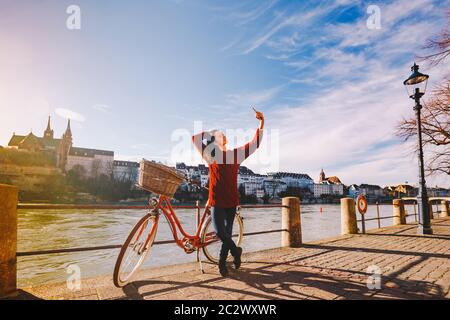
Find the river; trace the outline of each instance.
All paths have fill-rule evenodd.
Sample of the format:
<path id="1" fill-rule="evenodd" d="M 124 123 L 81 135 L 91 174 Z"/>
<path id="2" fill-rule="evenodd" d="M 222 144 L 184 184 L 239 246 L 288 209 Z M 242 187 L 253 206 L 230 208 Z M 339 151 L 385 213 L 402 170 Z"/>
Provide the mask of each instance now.
<path id="1" fill-rule="evenodd" d="M 115 244 L 122 244 L 134 224 L 145 214 L 145 210 L 28 210 L 18 210 L 18 252 L 62 248 L 91 246 Z M 67 279 L 67 267 L 72 264 L 77 264 L 80 268 L 82 278 L 100 275 L 112 274 L 115 261 L 118 253 L 118 249 L 21 257 L 18 258 L 18 287 L 25 287 L 44 283 L 64 281 Z M 301 209 L 302 217 L 302 234 L 304 242 L 322 239 L 339 235 L 340 231 L 340 205 L 302 205 Z M 249 232 L 276 229 L 281 229 L 281 208 L 257 208 L 255 209 L 242 209 L 241 213 L 244 218 L 244 231 Z M 151 267 L 195 261 L 195 253 L 188 255 L 174 243 L 155 246 L 144 266 Z M 243 247 L 245 252 L 280 247 L 281 236 L 280 232 L 261 235 L 244 237 Z M 186 210 L 177 210 L 177 214 L 186 231 L 193 233 L 195 224 L 195 210 Z M 170 228 L 164 219 L 160 219 L 161 224 L 158 230 L 157 240 L 167 240 L 171 238 Z M 392 216 L 392 205 L 379 205 L 380 216 Z M 366 214 L 366 218 L 376 217 L 376 205 L 370 205 Z M 377 227 L 377 221 L 366 222 L 366 229 L 372 229 Z M 392 219 L 385 219 L 380 221 L 382 226 L 392 225 Z M 407 206 L 408 213 L 413 213 L 413 206 Z M 407 221 L 413 221 L 414 217 L 410 216 Z"/>

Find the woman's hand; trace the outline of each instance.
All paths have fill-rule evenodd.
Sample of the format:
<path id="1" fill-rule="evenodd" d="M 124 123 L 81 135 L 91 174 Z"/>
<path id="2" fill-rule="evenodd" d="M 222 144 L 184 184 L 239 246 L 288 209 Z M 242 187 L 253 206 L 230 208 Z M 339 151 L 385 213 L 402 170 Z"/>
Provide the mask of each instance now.
<path id="1" fill-rule="evenodd" d="M 262 121 L 264 120 L 264 116 L 262 112 L 258 111 L 253 107 L 254 112 L 255 110 L 256 117 L 257 119 Z"/>
<path id="2" fill-rule="evenodd" d="M 262 112 L 258 111 L 253 107 L 253 111 L 254 110 L 256 115 L 256 119 L 260 120 L 261 124 L 260 122 L 260 129 L 263 129 L 264 125 L 264 116 Z"/>

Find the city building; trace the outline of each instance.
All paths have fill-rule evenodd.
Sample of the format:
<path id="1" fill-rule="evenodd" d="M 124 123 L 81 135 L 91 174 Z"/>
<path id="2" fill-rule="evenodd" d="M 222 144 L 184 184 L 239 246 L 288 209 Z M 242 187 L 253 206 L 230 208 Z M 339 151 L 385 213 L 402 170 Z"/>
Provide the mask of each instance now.
<path id="1" fill-rule="evenodd" d="M 204 183 L 204 176 L 205 170 L 209 170 L 204 165 L 194 166 L 189 166 L 184 163 L 176 163 L 176 164 L 175 168 L 183 174 L 186 178 L 188 180 L 194 184 L 205 186 Z M 203 173 L 203 183 L 202 180 L 202 171 Z M 203 166 L 201 171 L 200 166 Z"/>
<path id="2" fill-rule="evenodd" d="M 336 176 L 326 177 L 324 171 L 322 167 L 319 177 L 319 183 L 325 183 L 327 182 L 331 184 L 342 184 L 341 180 Z"/>
<path id="3" fill-rule="evenodd" d="M 257 189 L 256 192 L 256 197 L 259 198 L 263 198 L 265 195 L 266 194 L 264 189 Z"/>
<path id="4" fill-rule="evenodd" d="M 122 181 L 132 181 L 136 183 L 138 183 L 139 173 L 139 166 L 140 166 L 138 162 L 126 161 L 118 160 L 114 160 L 113 165 L 114 163 L 114 168 L 113 170 L 115 179 Z"/>
<path id="5" fill-rule="evenodd" d="M 365 184 L 361 184 L 360 186 L 359 184 L 359 194 L 363 194 L 368 200 L 377 200 L 384 197 L 384 192 L 382 188 L 378 185 Z"/>
<path id="6" fill-rule="evenodd" d="M 45 152 L 51 154 L 55 160 L 55 164 L 62 172 L 66 172 L 77 166 L 83 167 L 89 176 L 94 176 L 103 174 L 108 175 L 114 174 L 114 177 L 125 178 L 130 178 L 134 181 L 137 181 L 139 164 L 135 162 L 121 161 L 114 161 L 114 151 L 76 147 L 73 145 L 73 141 L 70 120 L 68 120 L 66 129 L 61 138 L 54 138 L 54 131 L 51 127 L 51 118 L 48 117 L 47 126 L 41 138 L 31 132 L 27 135 L 18 135 L 14 133 L 9 142 L 7 147 L 21 150 L 25 150 L 33 152 Z"/>
<path id="7" fill-rule="evenodd" d="M 264 190 L 267 195 L 271 198 L 279 198 L 279 196 L 278 196 L 281 192 L 285 192 L 287 189 L 287 184 L 281 180 L 268 178 L 267 180 L 264 180 Z"/>
<path id="8" fill-rule="evenodd" d="M 67 163 L 65 167 L 65 171 L 68 171 L 72 169 L 76 166 L 80 166 L 84 167 L 86 171 L 89 176 L 112 175 L 114 171 L 114 152 L 112 151 L 93 149 L 75 147 L 71 147 L 68 154 L 67 159 Z"/>
<path id="9" fill-rule="evenodd" d="M 429 197 L 446 197 L 450 196 L 450 190 L 436 186 L 436 187 L 427 188 L 427 192 Z"/>
<path id="10" fill-rule="evenodd" d="M 359 195 L 361 194 L 361 192 L 359 186 L 355 184 L 353 184 L 349 186 L 348 191 L 349 196 L 355 198 Z"/>
<path id="11" fill-rule="evenodd" d="M 274 179 L 275 180 L 279 180 L 285 183 L 287 187 L 303 188 L 307 188 L 311 189 L 314 183 L 313 179 L 309 176 L 310 175 L 300 173 L 280 172 L 276 172 L 274 173 L 268 173 L 268 178 Z"/>
<path id="12" fill-rule="evenodd" d="M 323 195 L 329 195 L 340 196 L 344 195 L 344 185 L 342 184 L 333 184 L 329 182 L 325 182 L 323 183 L 318 183 L 314 184 L 313 189 L 314 197 L 318 198 L 322 196 Z"/>
<path id="13" fill-rule="evenodd" d="M 8 144 L 8 148 L 14 148 L 20 150 L 25 150 L 33 152 L 44 152 L 52 154 L 55 160 L 56 166 L 64 172 L 66 168 L 69 150 L 72 145 L 72 134 L 70 126 L 70 120 L 68 120 L 66 131 L 64 133 L 61 138 L 54 138 L 54 132 L 51 128 L 51 120 L 49 116 L 46 130 L 44 132 L 42 137 L 38 137 L 31 132 L 27 135 L 17 135 L 14 132 Z"/>
<path id="14" fill-rule="evenodd" d="M 201 185 L 202 187 L 206 187 L 208 186 L 209 178 L 209 169 L 204 164 L 200 164 L 198 167 L 199 169 Z"/>
<path id="15" fill-rule="evenodd" d="M 314 183 L 312 187 L 313 189 L 314 197 L 318 198 L 324 195 L 340 196 L 344 195 L 344 186 L 341 181 L 337 176 L 326 177 L 323 168 L 319 175 L 319 183 Z"/>
<path id="16" fill-rule="evenodd" d="M 408 197 L 413 197 L 417 195 L 417 188 L 407 184 L 398 184 L 400 185 L 386 186 L 383 190 L 384 194 L 395 198 Z"/>
<path id="17" fill-rule="evenodd" d="M 244 191 L 246 195 L 253 195 L 260 198 L 264 197 L 264 180 L 267 179 L 267 176 L 254 173 L 253 171 L 248 168 L 244 166 L 240 166 L 238 174 L 238 187 L 244 186 Z"/>
<path id="18" fill-rule="evenodd" d="M 245 166 L 240 166 L 239 168 L 237 180 L 238 188 L 243 188 L 246 195 L 253 195 L 258 198 L 262 198 L 266 195 L 272 198 L 278 198 L 280 193 L 286 191 L 288 187 L 307 188 L 312 190 L 313 180 L 306 174 L 280 172 L 272 173 L 265 175 L 257 174 Z M 199 180 L 202 186 L 207 186 L 209 177 L 209 168 L 202 164 L 195 166 L 189 166 L 183 163 L 177 163 L 175 168 L 194 181 Z M 186 185 L 184 188 L 187 190 L 189 189 Z"/>
<path id="19" fill-rule="evenodd" d="M 245 195 L 254 195 L 261 198 L 264 196 L 264 187 L 263 183 L 253 182 L 247 182 L 243 183 Z"/>

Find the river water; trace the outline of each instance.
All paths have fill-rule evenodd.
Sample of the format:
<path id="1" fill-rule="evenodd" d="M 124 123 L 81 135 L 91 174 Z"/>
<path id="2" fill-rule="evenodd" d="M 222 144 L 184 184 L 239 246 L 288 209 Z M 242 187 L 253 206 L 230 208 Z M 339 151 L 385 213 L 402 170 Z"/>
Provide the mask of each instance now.
<path id="1" fill-rule="evenodd" d="M 144 210 L 18 210 L 18 252 L 62 248 L 122 244 L 135 223 L 145 214 Z M 52 282 L 66 281 L 68 275 L 67 267 L 72 264 L 77 264 L 80 268 L 82 278 L 112 273 L 119 249 L 20 257 L 18 259 L 18 286 L 23 287 Z M 340 235 L 340 205 L 301 205 L 302 235 L 304 242 L 317 240 Z M 242 209 L 241 214 L 244 219 L 244 232 L 281 229 L 281 208 L 257 208 L 255 209 Z M 174 264 L 195 261 L 195 253 L 187 255 L 175 244 L 155 245 L 144 266 L 148 267 Z M 268 234 L 244 237 L 243 247 L 246 252 L 278 247 L 280 247 L 281 233 L 270 233 Z M 194 233 L 195 225 L 195 210 L 178 209 L 176 212 L 185 230 L 190 233 Z M 171 240 L 171 232 L 165 219 L 161 219 L 156 240 Z M 392 205 L 379 205 L 380 216 L 392 216 Z M 365 218 L 376 217 L 376 205 L 370 205 Z M 378 226 L 376 221 L 366 222 L 366 230 L 372 229 Z M 392 219 L 383 219 L 380 226 L 388 226 L 392 224 Z M 414 208 L 408 205 L 407 210 L 412 215 Z M 407 221 L 413 221 L 415 217 L 411 216 Z"/>

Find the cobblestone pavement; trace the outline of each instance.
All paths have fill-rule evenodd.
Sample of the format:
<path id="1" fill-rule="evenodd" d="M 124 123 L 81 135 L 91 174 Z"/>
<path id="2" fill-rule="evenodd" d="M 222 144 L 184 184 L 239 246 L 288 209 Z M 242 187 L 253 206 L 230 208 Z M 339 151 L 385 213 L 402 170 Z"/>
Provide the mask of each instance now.
<path id="1" fill-rule="evenodd" d="M 82 280 L 82 291 L 69 291 L 65 283 L 23 289 L 19 298 L 70 299 L 441 299 L 450 298 L 450 218 L 432 220 L 434 235 L 426 236 L 417 235 L 415 225 L 377 229 L 366 234 L 341 237 L 305 244 L 300 248 L 282 248 L 262 251 L 245 255 L 242 267 L 237 271 L 231 270 L 229 278 L 222 278 L 218 273 L 215 266 L 205 263 L 205 273 L 201 274 L 196 263 L 185 264 L 141 271 L 134 282 L 121 289 L 114 287 L 110 276 Z M 381 282 L 379 288 L 368 289 L 367 282 L 369 277 L 369 283 L 376 284 L 376 274 L 379 269 L 381 273 Z"/>

